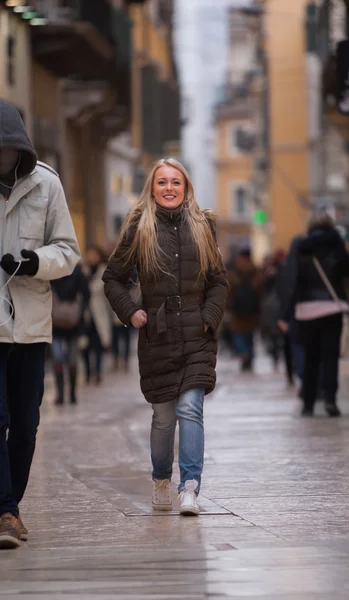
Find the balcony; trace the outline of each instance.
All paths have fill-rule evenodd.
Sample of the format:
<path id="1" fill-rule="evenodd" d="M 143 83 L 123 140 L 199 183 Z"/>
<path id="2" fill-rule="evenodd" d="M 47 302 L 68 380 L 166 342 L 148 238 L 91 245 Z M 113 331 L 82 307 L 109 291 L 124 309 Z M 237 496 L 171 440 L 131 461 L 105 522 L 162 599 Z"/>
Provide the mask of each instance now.
<path id="1" fill-rule="evenodd" d="M 142 128 L 143 150 L 151 154 L 160 156 L 164 151 L 165 147 L 168 142 L 175 142 L 179 140 L 180 134 L 180 101 L 177 87 L 168 82 L 163 82 L 159 80 L 155 65 L 149 65 L 142 68 L 141 76 L 142 84 Z"/>
<path id="2" fill-rule="evenodd" d="M 216 107 L 216 120 L 220 120 L 243 119 L 251 119 L 255 117 L 256 111 L 256 103 L 253 98 L 236 98 L 230 103 L 225 103 L 221 104 Z"/>
<path id="3" fill-rule="evenodd" d="M 127 13 L 121 9 L 116 8 L 106 0 L 36 0 L 37 9 L 47 20 L 45 24 L 40 24 L 32 28 L 32 45 L 34 58 L 58 77 L 79 80 L 99 80 L 106 81 L 117 89 L 119 97 L 127 104 L 130 72 L 131 48 L 131 21 Z"/>

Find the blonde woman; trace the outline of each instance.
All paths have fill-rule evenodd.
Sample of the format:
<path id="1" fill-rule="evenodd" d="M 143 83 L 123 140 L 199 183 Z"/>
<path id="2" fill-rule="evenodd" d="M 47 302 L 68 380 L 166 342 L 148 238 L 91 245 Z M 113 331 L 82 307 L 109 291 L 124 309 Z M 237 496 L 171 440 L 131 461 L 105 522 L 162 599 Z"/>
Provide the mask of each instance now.
<path id="1" fill-rule="evenodd" d="M 162 159 L 153 167 L 138 203 L 128 216 L 119 243 L 104 274 L 105 292 L 113 309 L 123 323 L 139 329 L 138 353 L 142 392 L 153 409 L 151 433 L 151 456 L 153 468 L 153 509 L 163 511 L 172 510 L 170 487 L 173 463 L 176 421 L 179 421 L 180 512 L 184 515 L 199 515 L 197 498 L 200 489 L 204 450 L 203 409 L 204 396 L 214 390 L 216 378 L 217 330 L 223 315 L 228 289 L 228 285 L 214 233 L 214 220 L 209 211 L 201 211 L 195 200 L 193 187 L 188 174 L 182 165 L 174 159 Z M 142 294 L 142 305 L 137 305 L 132 301 L 127 285 L 131 271 L 136 266 L 138 271 Z"/>

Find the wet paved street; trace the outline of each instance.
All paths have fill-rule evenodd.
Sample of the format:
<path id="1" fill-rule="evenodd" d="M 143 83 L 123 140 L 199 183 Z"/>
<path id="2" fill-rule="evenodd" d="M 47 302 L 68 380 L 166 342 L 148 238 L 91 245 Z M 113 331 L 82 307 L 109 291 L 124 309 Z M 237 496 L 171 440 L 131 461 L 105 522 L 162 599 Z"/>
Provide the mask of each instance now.
<path id="1" fill-rule="evenodd" d="M 46 396 L 35 462 L 27 495 L 22 507 L 22 517 L 30 532 L 30 541 L 17 551 L 0 554 L 0 598 L 15 599 L 28 595 L 32 600 L 187 600 L 237 598 L 257 598 L 290 600 L 349 599 L 349 399 L 345 393 L 348 365 L 344 364 L 343 384 L 340 404 L 345 416 L 339 420 L 326 419 L 320 403 L 316 418 L 303 420 L 298 417 L 299 403 L 293 390 L 287 390 L 282 375 L 273 375 L 267 360 L 261 357 L 254 376 L 240 375 L 234 362 L 222 359 L 219 364 L 219 384 L 215 393 L 206 399 L 206 459 L 201 498 L 202 515 L 198 518 L 181 518 L 177 512 L 152 517 L 148 437 L 151 409 L 140 396 L 136 364 L 129 375 L 108 375 L 102 387 L 82 389 L 79 406 L 54 407 L 50 389 Z M 175 494 L 177 470 L 173 490 Z"/>

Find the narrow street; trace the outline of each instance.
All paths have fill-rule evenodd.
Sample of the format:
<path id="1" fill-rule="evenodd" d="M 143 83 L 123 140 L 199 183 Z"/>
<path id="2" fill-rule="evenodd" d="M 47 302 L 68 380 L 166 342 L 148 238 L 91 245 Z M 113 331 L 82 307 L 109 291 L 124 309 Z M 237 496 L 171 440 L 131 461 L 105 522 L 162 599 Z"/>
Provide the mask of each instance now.
<path id="1" fill-rule="evenodd" d="M 288 390 L 281 374 L 273 375 L 268 359 L 260 356 L 254 375 L 239 375 L 237 363 L 224 358 L 219 361 L 217 391 L 206 400 L 206 461 L 200 502 L 203 514 L 198 518 L 180 518 L 176 512 L 153 517 L 151 507 L 151 485 L 148 442 L 151 411 L 139 392 L 137 366 L 135 362 L 129 375 L 107 375 L 102 387 L 82 388 L 79 406 L 54 407 L 50 385 L 46 395 L 36 456 L 29 487 L 22 509 L 22 517 L 30 532 L 29 542 L 16 551 L 1 552 L 0 565 L 0 598 L 22 598 L 58 600 L 135 600 L 257 598 L 292 600 L 349 598 L 349 505 L 349 402 L 343 384 L 340 405 L 345 415 L 339 420 L 325 418 L 320 402 L 315 419 L 301 419 L 294 390 Z M 344 363 L 342 378 L 346 379 L 349 369 Z M 177 471 L 172 489 L 175 495 Z"/>

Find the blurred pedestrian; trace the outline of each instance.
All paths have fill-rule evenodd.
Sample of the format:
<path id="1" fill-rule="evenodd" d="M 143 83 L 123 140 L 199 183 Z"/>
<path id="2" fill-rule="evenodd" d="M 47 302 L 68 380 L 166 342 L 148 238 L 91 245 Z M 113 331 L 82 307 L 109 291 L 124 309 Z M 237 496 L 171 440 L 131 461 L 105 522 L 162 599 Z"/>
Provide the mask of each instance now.
<path id="1" fill-rule="evenodd" d="M 19 113 L 11 104 L 0 99 L 0 206 L 2 227 L 0 233 L 2 253 L 0 275 L 1 296 L 0 301 L 0 548 L 15 548 L 28 538 L 28 532 L 19 516 L 19 504 L 25 492 L 32 462 L 44 388 L 44 375 L 46 347 L 52 338 L 51 295 L 50 280 L 66 276 L 72 272 L 79 259 L 79 252 L 74 230 L 59 177 L 50 167 L 37 161 L 37 157 Z"/>
<path id="2" fill-rule="evenodd" d="M 261 269 L 257 268 L 252 259 L 250 248 L 247 247 L 240 250 L 231 268 L 228 270 L 229 292 L 227 304 L 227 309 L 230 313 L 230 324 L 233 335 L 235 348 L 241 359 L 241 365 L 242 371 L 249 371 L 253 369 L 254 349 L 254 335 L 260 324 L 261 300 L 263 292 L 263 273 Z"/>
<path id="3" fill-rule="evenodd" d="M 107 260 L 103 249 L 96 245 L 92 245 L 86 250 L 84 271 L 87 276 L 88 280 L 90 296 L 89 308 L 85 316 L 86 322 L 86 333 L 88 341 L 87 348 L 83 350 L 83 356 L 85 368 L 86 383 L 89 383 L 93 374 L 96 384 L 100 384 L 102 379 L 103 363 L 103 353 L 111 349 L 112 333 L 112 315 L 110 307 L 105 297 L 102 277 L 106 267 Z M 91 362 L 92 354 L 94 357 L 94 368 L 92 369 Z"/>
<path id="4" fill-rule="evenodd" d="M 118 371 L 120 368 L 126 372 L 129 370 L 130 349 L 131 339 L 131 331 L 129 327 L 126 327 L 118 317 L 114 314 L 112 329 L 112 349 L 114 361 L 113 367 L 114 371 Z"/>
<path id="5" fill-rule="evenodd" d="M 264 293 L 261 310 L 261 333 L 265 343 L 268 352 L 272 358 L 275 370 L 278 369 L 281 355 L 283 357 L 288 384 L 293 386 L 294 380 L 292 353 L 290 337 L 288 332 L 283 333 L 278 324 L 280 317 L 281 306 L 280 293 L 280 280 L 284 263 L 286 258 L 286 253 L 280 249 L 267 258 L 264 268 L 264 275 L 265 279 L 264 288 Z"/>
<path id="6" fill-rule="evenodd" d="M 53 294 L 53 309 L 52 313 L 53 323 L 53 341 L 51 349 L 56 386 L 56 405 L 62 405 L 64 401 L 64 371 L 67 370 L 68 374 L 71 404 L 76 404 L 77 400 L 76 393 L 78 356 L 78 340 L 83 331 L 83 316 L 89 305 L 89 292 L 88 281 L 82 271 L 81 266 L 77 265 L 72 274 L 51 283 Z"/>
<path id="7" fill-rule="evenodd" d="M 287 331 L 288 322 L 294 311 L 305 350 L 305 358 L 303 378 L 303 403 L 302 416 L 309 416 L 313 414 L 316 397 L 320 363 L 322 367 L 322 383 L 327 414 L 332 417 L 341 415 L 336 400 L 338 385 L 338 371 L 343 312 L 348 310 L 343 278 L 349 276 L 349 258 L 342 240 L 335 228 L 333 220 L 327 213 L 321 211 L 313 214 L 309 222 L 307 236 L 296 240 L 293 246 L 283 279 L 283 318 L 279 325 Z"/>
<path id="8" fill-rule="evenodd" d="M 139 361 L 142 392 L 154 408 L 151 433 L 151 455 L 153 467 L 153 510 L 172 510 L 170 483 L 172 475 L 176 418 L 179 422 L 180 514 L 199 515 L 197 499 L 200 487 L 204 453 L 203 407 L 204 395 L 214 390 L 216 378 L 215 368 L 217 349 L 216 333 L 223 315 L 227 293 L 227 281 L 215 238 L 214 219 L 210 211 L 202 211 L 196 202 L 191 181 L 184 167 L 174 159 L 163 159 L 157 162 L 149 176 L 137 206 L 132 210 L 123 229 L 121 241 L 110 261 L 104 276 L 106 294 L 114 311 L 124 323 L 139 329 Z M 142 292 L 142 303 L 137 305 L 132 300 L 126 286 L 132 269 L 136 264 Z"/>

